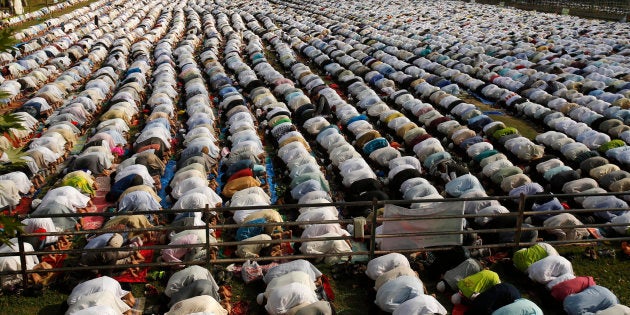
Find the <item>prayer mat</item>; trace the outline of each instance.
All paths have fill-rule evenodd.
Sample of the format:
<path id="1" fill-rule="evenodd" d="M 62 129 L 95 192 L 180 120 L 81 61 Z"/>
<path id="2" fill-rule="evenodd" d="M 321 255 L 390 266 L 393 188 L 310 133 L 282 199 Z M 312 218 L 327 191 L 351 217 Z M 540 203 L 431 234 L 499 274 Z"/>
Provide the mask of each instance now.
<path id="1" fill-rule="evenodd" d="M 118 281 L 124 283 L 147 283 L 147 275 L 149 267 L 142 267 L 136 277 L 127 271 L 120 275 L 112 277 Z M 154 250 L 144 250 L 140 249 L 140 254 L 145 257 L 145 262 L 153 262 L 154 254 Z M 150 244 L 146 243 L 145 246 L 156 245 L 154 244 Z"/>
<path id="2" fill-rule="evenodd" d="M 165 209 L 170 209 L 172 205 L 171 201 L 166 192 L 166 188 L 171 180 L 174 176 L 176 169 L 176 160 L 169 160 L 166 165 L 164 173 L 160 180 L 161 184 L 161 189 L 158 193 L 158 195 L 161 199 L 160 205 Z"/>
<path id="3" fill-rule="evenodd" d="M 19 204 L 11 211 L 12 216 L 13 215 L 17 214 L 22 215 L 24 215 L 29 213 L 31 209 L 31 203 L 33 199 L 34 198 L 28 197 L 22 197 Z M 9 210 L 5 210 L 3 214 L 8 215 Z"/>
<path id="4" fill-rule="evenodd" d="M 481 102 L 486 105 L 493 105 L 495 102 L 489 100 L 483 97 L 482 95 L 469 90 L 468 93 Z"/>

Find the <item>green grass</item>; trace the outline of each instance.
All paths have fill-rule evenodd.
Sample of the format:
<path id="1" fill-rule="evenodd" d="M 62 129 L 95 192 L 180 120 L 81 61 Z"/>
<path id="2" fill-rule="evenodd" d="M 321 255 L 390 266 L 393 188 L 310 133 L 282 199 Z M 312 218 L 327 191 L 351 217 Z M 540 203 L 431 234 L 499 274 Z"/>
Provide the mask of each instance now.
<path id="1" fill-rule="evenodd" d="M 15 26 L 14 32 L 18 32 L 31 26 L 39 24 L 50 18 L 55 18 L 65 14 L 73 11 L 77 9 L 88 5 L 97 0 L 88 0 L 60 10 L 52 12 L 51 13 L 40 18 L 30 20 Z M 35 11 L 47 6 L 47 2 L 44 0 L 37 0 L 29 2 L 30 6 L 25 6 L 24 9 L 25 13 Z M 53 5 L 52 0 L 47 0 L 49 1 L 49 5 Z"/>
<path id="2" fill-rule="evenodd" d="M 44 292 L 42 296 L 37 297 L 9 296 L 5 295 L 0 297 L 0 308 L 4 314 L 21 315 L 48 314 L 63 314 L 62 307 L 62 303 L 66 300 L 68 295 L 54 290 L 48 290 Z"/>
<path id="3" fill-rule="evenodd" d="M 477 99 L 466 93 L 460 96 L 465 102 L 472 104 L 476 106 L 482 111 L 495 111 L 503 113 L 502 115 L 487 115 L 494 120 L 503 122 L 506 126 L 513 127 L 519 130 L 519 131 L 522 136 L 532 140 L 534 139 L 541 129 L 537 124 L 528 120 L 513 116 L 505 114 L 505 110 L 499 108 L 495 108 L 489 105 L 485 104 L 481 102 Z"/>

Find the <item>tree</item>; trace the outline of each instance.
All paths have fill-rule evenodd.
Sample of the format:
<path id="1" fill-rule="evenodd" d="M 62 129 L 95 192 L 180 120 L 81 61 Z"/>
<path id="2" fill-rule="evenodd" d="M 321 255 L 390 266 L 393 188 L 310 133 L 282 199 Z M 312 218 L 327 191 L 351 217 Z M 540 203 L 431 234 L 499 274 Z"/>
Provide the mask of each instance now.
<path id="1" fill-rule="evenodd" d="M 16 217 L 11 216 L 7 216 L 3 214 L 0 214 L 0 243 L 10 245 L 14 245 L 10 240 L 17 235 L 18 231 L 23 233 L 23 224 L 19 221 L 18 221 Z"/>
<path id="2" fill-rule="evenodd" d="M 11 28 L 7 27 L 7 28 L 0 29 L 0 51 L 10 51 L 14 49 L 15 49 L 15 44 L 17 43 L 14 37 L 13 36 L 13 31 L 15 31 Z"/>
<path id="3" fill-rule="evenodd" d="M 3 215 L 5 214 L 0 212 L 0 244 L 11 244 L 10 239 L 14 237 L 18 232 L 22 232 L 22 224 L 18 221 L 16 217 Z M 5 134 L 11 134 L 10 129 L 24 130 L 24 126 L 21 124 L 22 120 L 17 116 L 13 114 L 0 115 L 0 135 Z M 13 37 L 12 30 L 8 28 L 0 30 L 0 51 L 8 51 L 14 49 L 15 40 Z M 18 158 L 22 150 L 17 148 L 13 148 L 6 151 L 12 161 L 18 162 Z M 6 98 L 8 95 L 5 91 L 0 91 L 0 98 Z"/>

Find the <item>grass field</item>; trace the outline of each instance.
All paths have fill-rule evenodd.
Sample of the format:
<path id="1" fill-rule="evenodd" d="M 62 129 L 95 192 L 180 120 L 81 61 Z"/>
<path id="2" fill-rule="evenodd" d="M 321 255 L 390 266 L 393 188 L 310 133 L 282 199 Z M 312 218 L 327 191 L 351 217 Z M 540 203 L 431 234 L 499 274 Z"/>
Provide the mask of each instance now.
<path id="1" fill-rule="evenodd" d="M 50 18 L 55 18 L 90 4 L 97 0 L 88 0 L 60 10 L 52 12 L 49 14 L 37 19 L 33 19 L 17 25 L 13 26 L 13 31 L 17 32 L 28 27 L 39 24 Z M 29 6 L 24 6 L 25 13 L 35 11 L 47 6 L 48 5 L 53 5 L 52 0 L 35 0 L 29 2 Z"/>

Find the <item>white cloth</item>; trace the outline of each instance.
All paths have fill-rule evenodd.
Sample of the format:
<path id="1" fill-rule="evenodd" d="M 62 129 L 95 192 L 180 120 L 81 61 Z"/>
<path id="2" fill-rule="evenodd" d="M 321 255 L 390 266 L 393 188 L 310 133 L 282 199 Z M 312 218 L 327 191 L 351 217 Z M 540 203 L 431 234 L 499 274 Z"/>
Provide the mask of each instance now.
<path id="1" fill-rule="evenodd" d="M 107 305 L 97 305 L 80 310 L 73 313 L 75 315 L 118 315 L 121 313 L 114 308 L 114 307 Z"/>
<path id="2" fill-rule="evenodd" d="M 0 209 L 9 206 L 15 206 L 20 203 L 21 197 L 19 193 L 19 190 L 14 182 L 9 180 L 0 180 Z"/>
<path id="3" fill-rule="evenodd" d="M 172 209 L 198 209 L 205 208 L 206 205 L 211 208 L 215 208 L 216 204 L 221 202 L 220 197 L 218 201 L 212 197 L 214 196 L 205 194 L 200 192 L 187 192 L 177 200 L 177 202 L 173 205 Z"/>
<path id="4" fill-rule="evenodd" d="M 45 195 L 41 202 L 39 207 L 43 208 L 48 204 L 55 201 L 70 208 L 83 208 L 87 207 L 90 198 L 82 194 L 80 191 L 73 187 L 69 186 L 63 186 L 51 190 Z"/>
<path id="5" fill-rule="evenodd" d="M 422 294 L 406 301 L 399 306 L 391 315 L 412 315 L 447 314 L 447 310 L 432 296 Z"/>
<path id="6" fill-rule="evenodd" d="M 46 232 L 58 232 L 58 231 L 52 219 L 53 218 L 27 218 L 21 222 L 26 226 L 23 228 L 26 233 L 34 233 L 36 230 L 41 228 L 46 230 Z M 44 244 L 51 244 L 57 242 L 59 236 L 46 236 Z"/>
<path id="7" fill-rule="evenodd" d="M 316 294 L 309 286 L 294 282 L 274 289 L 269 295 L 265 309 L 272 315 L 277 315 L 286 314 L 287 311 L 293 307 L 303 303 L 307 303 L 310 304 L 318 301 Z"/>
<path id="8" fill-rule="evenodd" d="M 390 313 L 397 309 L 401 304 L 409 300 L 418 296 L 423 295 L 424 289 L 423 283 L 418 277 L 412 276 L 402 276 L 391 280 L 382 285 L 377 292 L 375 300 L 375 304 L 379 306 L 384 311 Z"/>
<path id="9" fill-rule="evenodd" d="M 164 315 L 187 315 L 200 312 L 212 314 L 217 315 L 227 315 L 228 313 L 215 299 L 208 295 L 202 295 L 180 301 L 173 305 L 169 311 Z"/>
<path id="10" fill-rule="evenodd" d="M 330 224 L 318 224 L 310 226 L 304 230 L 301 236 L 303 238 L 310 238 L 319 237 L 325 234 L 332 233 L 343 236 L 349 236 L 349 233 L 344 229 L 337 223 L 332 223 Z"/>
<path id="11" fill-rule="evenodd" d="M 180 197 L 180 199 L 189 194 L 198 193 L 204 194 L 209 200 L 211 203 L 209 204 L 211 208 L 215 206 L 218 203 L 222 203 L 222 200 L 220 196 L 212 189 L 210 187 L 204 186 L 205 187 L 200 187 L 196 188 L 186 191 L 182 197 Z M 260 187 L 255 187 L 258 188 Z"/>
<path id="12" fill-rule="evenodd" d="M 573 269 L 571 263 L 565 258 L 561 256 L 558 255 L 548 256 L 530 265 L 527 271 L 531 280 L 542 284 L 546 284 L 558 277 L 568 273 L 570 274 L 574 274 Z"/>
<path id="13" fill-rule="evenodd" d="M 114 181 L 118 181 L 123 178 L 129 175 L 133 174 L 141 176 L 145 185 L 152 186 L 155 182 L 151 175 L 150 175 L 146 166 L 141 164 L 135 164 L 126 167 L 122 170 L 117 171 Z"/>
<path id="14" fill-rule="evenodd" d="M 198 266 L 194 265 L 186 268 L 175 273 L 170 277 L 168 282 L 164 290 L 164 294 L 169 297 L 183 288 L 194 281 L 199 280 L 208 280 L 212 282 L 214 287 L 218 290 L 218 287 L 212 275 L 208 269 Z"/>
<path id="15" fill-rule="evenodd" d="M 207 179 L 204 178 L 194 177 L 184 179 L 175 186 L 171 192 L 172 197 L 176 199 L 180 198 L 188 191 L 197 188 L 203 187 L 207 187 L 209 183 Z"/>
<path id="16" fill-rule="evenodd" d="M 382 274 L 397 267 L 402 266 L 410 267 L 409 261 L 404 255 L 397 253 L 391 253 L 386 255 L 372 259 L 367 265 L 366 274 L 370 279 L 375 280 Z"/>
<path id="17" fill-rule="evenodd" d="M 352 253 L 352 249 L 350 245 L 344 240 L 321 240 L 319 241 L 311 241 L 303 242 L 300 248 L 300 252 L 307 254 L 331 254 Z M 324 258 L 324 262 L 327 264 L 331 264 L 343 259 L 343 256 L 332 256 Z M 348 235 L 350 234 L 346 231 L 345 232 L 344 235 L 332 232 L 317 236 L 319 237 L 336 237 Z"/>
<path id="18" fill-rule="evenodd" d="M 0 271 L 17 271 L 21 270 L 21 266 L 20 255 L 14 256 L 8 256 L 0 257 Z M 0 253 L 18 253 L 19 251 L 18 242 L 17 238 L 14 238 L 9 241 L 14 245 L 10 246 L 4 243 L 0 248 Z M 27 270 L 32 270 L 34 266 L 38 264 L 40 259 L 35 255 L 26 255 L 26 266 Z M 15 279 L 21 279 L 21 275 L 7 275 L 3 276 L 0 276 L 0 281 L 3 287 L 11 284 L 7 282 Z M 24 252 L 30 252 L 34 251 L 34 250 L 31 244 L 24 242 Z"/>
<path id="19" fill-rule="evenodd" d="M 81 310 L 89 308 L 95 306 L 110 306 L 119 313 L 123 313 L 127 311 L 131 308 L 119 298 L 112 293 L 108 291 L 100 291 L 87 295 L 83 296 L 75 303 L 70 306 L 66 313 L 66 315 L 74 314 Z"/>
<path id="20" fill-rule="evenodd" d="M 0 180 L 8 180 L 13 181 L 21 194 L 25 194 L 29 193 L 30 190 L 33 185 L 31 181 L 29 179 L 23 172 L 12 172 L 6 174 L 0 175 Z"/>
<path id="21" fill-rule="evenodd" d="M 316 288 L 316 287 L 310 276 L 306 272 L 300 271 L 293 271 L 273 279 L 268 283 L 264 293 L 264 297 L 268 298 L 270 293 L 276 289 L 292 283 L 299 283 L 310 288 L 313 292 Z"/>
<path id="22" fill-rule="evenodd" d="M 110 277 L 106 276 L 101 277 L 97 278 L 83 282 L 76 286 L 68 297 L 67 300 L 68 305 L 73 305 L 83 297 L 95 293 L 100 292 L 107 291 L 111 293 L 116 297 L 120 299 L 130 292 L 122 289 L 120 283 L 114 279 Z"/>
<path id="23" fill-rule="evenodd" d="M 307 273 L 313 282 L 315 282 L 317 278 L 321 277 L 322 273 L 313 265 L 309 262 L 303 259 L 299 259 L 286 263 L 281 264 L 270 269 L 265 275 L 263 279 L 266 284 L 270 283 L 274 279 L 281 276 L 294 271 L 301 271 Z"/>
<path id="24" fill-rule="evenodd" d="M 299 210 L 306 209 L 304 212 L 300 211 L 300 214 L 296 220 L 296 222 L 306 222 L 304 224 L 299 226 L 304 229 L 308 228 L 312 224 L 306 224 L 308 221 L 313 221 L 338 220 L 338 210 L 334 207 L 314 207 L 312 208 L 302 208 Z"/>

